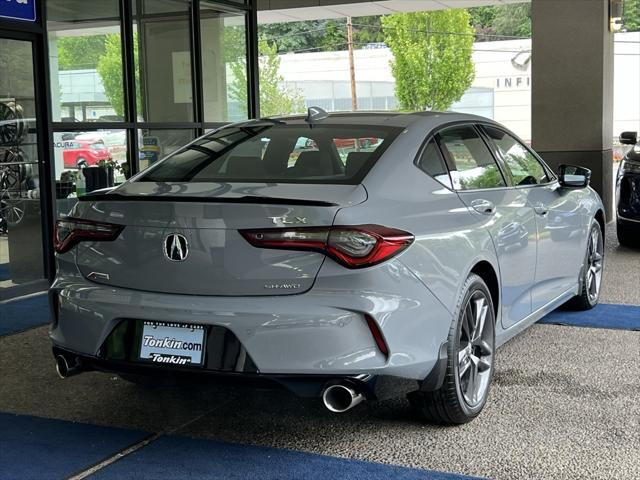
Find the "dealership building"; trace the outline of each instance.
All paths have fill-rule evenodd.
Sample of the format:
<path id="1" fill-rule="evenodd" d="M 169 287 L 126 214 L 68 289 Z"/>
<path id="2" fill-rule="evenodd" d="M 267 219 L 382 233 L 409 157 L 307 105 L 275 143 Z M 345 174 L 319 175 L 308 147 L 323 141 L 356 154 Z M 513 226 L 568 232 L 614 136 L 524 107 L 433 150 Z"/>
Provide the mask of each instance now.
<path id="1" fill-rule="evenodd" d="M 8 234 L 0 234 L 0 300 L 44 288 L 56 272 L 51 240 L 55 218 L 75 204 L 77 166 L 116 160 L 115 182 L 137 172 L 162 155 L 222 124 L 259 115 L 257 33 L 259 23 L 267 23 L 511 3 L 518 0 L 440 1 L 266 0 L 7 0 L 0 3 L 0 107 L 2 131 L 0 149 L 3 171 L 2 207 Z M 487 75 L 478 62 L 478 82 L 457 107 L 468 111 L 470 102 L 479 114 L 490 110 L 499 121 L 505 112 L 516 113 L 523 123 L 513 126 L 554 167 L 561 163 L 581 163 L 593 170 L 592 184 L 604 197 L 609 217 L 612 213 L 612 164 L 614 38 L 609 0 L 552 2 L 533 0 L 533 37 L 530 43 L 518 41 L 505 52 L 513 72 L 483 82 Z M 370 89 L 371 102 L 361 101 L 363 108 L 384 109 L 393 107 L 393 85 L 366 81 L 368 56 L 384 55 L 386 51 L 362 50 L 355 53 L 362 96 Z M 326 78 L 309 79 L 309 68 L 304 79 L 285 73 L 286 80 L 302 90 L 312 88 L 308 82 L 322 80 L 327 88 Z M 93 38 L 107 35 L 97 63 Z M 513 50 L 522 51 L 526 57 L 512 63 Z M 285 59 L 281 68 L 300 68 Z M 293 63 L 304 62 L 304 54 L 290 59 Z M 231 63 L 241 75 L 229 76 Z M 636 89 L 627 105 L 638 101 Z M 506 97 L 513 105 L 500 105 Z M 346 87 L 336 80 L 336 89 Z M 475 54 L 482 56 L 480 44 Z M 571 16 L 573 22 L 560 21 Z M 307 94 L 309 104 L 315 96 Z"/>

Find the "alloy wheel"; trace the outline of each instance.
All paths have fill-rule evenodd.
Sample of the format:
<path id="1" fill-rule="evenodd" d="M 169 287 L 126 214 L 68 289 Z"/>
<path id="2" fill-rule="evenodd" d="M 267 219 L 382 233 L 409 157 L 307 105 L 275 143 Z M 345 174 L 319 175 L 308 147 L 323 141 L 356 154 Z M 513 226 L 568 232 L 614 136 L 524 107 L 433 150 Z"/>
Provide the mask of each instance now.
<path id="1" fill-rule="evenodd" d="M 604 251 L 604 245 L 600 229 L 596 228 L 593 228 L 589 239 L 587 265 L 588 269 L 586 273 L 586 289 L 590 302 L 594 302 L 598 300 L 602 280 Z"/>
<path id="2" fill-rule="evenodd" d="M 462 396 L 469 407 L 474 407 L 481 403 L 487 392 L 490 382 L 493 366 L 494 338 L 494 327 L 493 320 L 489 314 L 490 304 L 484 291 L 476 290 L 468 300 L 464 310 L 460 331 L 458 355 L 458 377 Z"/>

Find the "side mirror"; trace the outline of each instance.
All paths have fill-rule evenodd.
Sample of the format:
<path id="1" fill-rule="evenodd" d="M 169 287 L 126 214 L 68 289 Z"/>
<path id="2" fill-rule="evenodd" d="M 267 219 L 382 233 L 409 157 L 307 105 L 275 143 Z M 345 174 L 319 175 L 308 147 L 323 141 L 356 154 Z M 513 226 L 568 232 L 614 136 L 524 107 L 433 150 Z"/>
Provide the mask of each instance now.
<path id="1" fill-rule="evenodd" d="M 637 132 L 629 131 L 625 131 L 620 134 L 619 139 L 619 140 L 621 144 L 630 145 L 635 145 L 638 141 L 637 136 Z"/>
<path id="2" fill-rule="evenodd" d="M 584 188 L 588 186 L 591 178 L 591 170 L 583 167 L 571 165 L 560 165 L 558 173 L 559 182 L 562 187 L 573 188 Z"/>

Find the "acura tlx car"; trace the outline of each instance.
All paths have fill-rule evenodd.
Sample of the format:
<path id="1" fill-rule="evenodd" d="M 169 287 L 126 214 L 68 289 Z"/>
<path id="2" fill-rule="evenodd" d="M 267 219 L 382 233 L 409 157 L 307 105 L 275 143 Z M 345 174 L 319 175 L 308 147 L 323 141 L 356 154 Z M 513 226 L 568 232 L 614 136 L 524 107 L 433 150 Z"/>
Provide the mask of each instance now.
<path id="1" fill-rule="evenodd" d="M 299 396 L 316 397 L 332 412 L 344 412 L 362 401 L 406 395 L 419 414 L 427 421 L 455 424 L 472 420 L 485 406 L 493 374 L 496 348 L 563 303 L 585 310 L 597 304 L 602 280 L 604 214 L 600 197 L 588 186 L 590 171 L 577 166 L 562 166 L 557 175 L 515 135 L 491 120 L 464 114 L 426 112 L 411 114 L 385 113 L 331 114 L 312 108 L 308 115 L 255 120 L 229 125 L 204 135 L 114 189 L 84 196 L 68 215 L 57 222 L 55 244 L 59 271 L 49 293 L 54 317 L 50 335 L 58 372 L 64 377 L 90 370 L 115 372 L 127 380 L 143 384 L 155 376 L 266 381 L 284 386 Z M 362 138 L 376 140 L 363 145 Z"/>

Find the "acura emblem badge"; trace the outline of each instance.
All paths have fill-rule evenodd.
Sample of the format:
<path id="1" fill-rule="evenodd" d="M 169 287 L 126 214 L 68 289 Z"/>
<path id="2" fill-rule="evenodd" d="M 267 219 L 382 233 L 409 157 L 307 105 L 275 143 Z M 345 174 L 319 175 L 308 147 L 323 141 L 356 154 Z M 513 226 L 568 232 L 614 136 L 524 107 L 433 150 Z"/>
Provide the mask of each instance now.
<path id="1" fill-rule="evenodd" d="M 165 257 L 172 261 L 178 262 L 183 261 L 188 257 L 188 243 L 186 237 L 177 233 L 172 233 L 167 236 L 164 241 L 163 249 Z"/>

